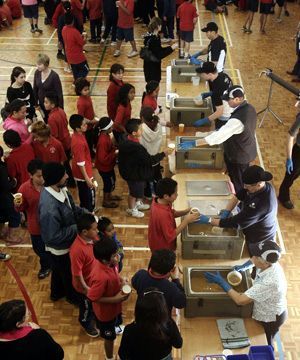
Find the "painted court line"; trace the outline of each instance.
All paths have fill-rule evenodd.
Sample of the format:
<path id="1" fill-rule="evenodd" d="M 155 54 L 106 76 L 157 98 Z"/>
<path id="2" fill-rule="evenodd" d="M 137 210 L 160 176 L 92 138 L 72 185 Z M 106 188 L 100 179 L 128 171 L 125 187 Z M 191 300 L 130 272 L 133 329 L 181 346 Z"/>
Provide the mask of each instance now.
<path id="1" fill-rule="evenodd" d="M 55 29 L 47 42 L 46 45 L 49 45 L 57 31 L 57 29 Z"/>

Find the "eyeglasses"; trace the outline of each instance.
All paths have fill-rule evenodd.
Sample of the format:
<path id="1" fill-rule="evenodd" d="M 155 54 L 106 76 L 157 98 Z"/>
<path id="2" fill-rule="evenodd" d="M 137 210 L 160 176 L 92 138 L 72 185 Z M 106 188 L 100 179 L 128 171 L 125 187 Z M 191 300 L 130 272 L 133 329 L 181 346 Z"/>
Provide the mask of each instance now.
<path id="1" fill-rule="evenodd" d="M 147 294 L 155 293 L 159 294 L 164 295 L 164 293 L 160 291 L 156 290 L 153 290 L 149 291 L 145 292 L 144 291 L 143 296 L 149 295 Z"/>

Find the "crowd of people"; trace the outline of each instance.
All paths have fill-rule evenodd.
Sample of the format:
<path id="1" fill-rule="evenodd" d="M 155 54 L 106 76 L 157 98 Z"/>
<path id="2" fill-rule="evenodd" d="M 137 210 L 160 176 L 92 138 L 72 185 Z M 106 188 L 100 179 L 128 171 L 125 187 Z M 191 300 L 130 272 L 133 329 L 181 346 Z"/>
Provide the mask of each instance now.
<path id="1" fill-rule="evenodd" d="M 273 176 L 258 166 L 251 165 L 257 154 L 255 137 L 256 117 L 255 108 L 245 100 L 245 92 L 241 86 L 233 85 L 229 76 L 223 72 L 226 55 L 226 44 L 223 37 L 219 35 L 217 23 L 210 22 L 202 29 L 210 41 L 209 45 L 191 56 L 190 47 L 198 14 L 192 1 L 157 0 L 158 17 L 155 17 L 154 1 L 147 1 L 147 7 L 142 0 L 111 0 L 95 1 L 63 0 L 59 2 L 45 0 L 46 22 L 57 28 L 58 42 L 57 58 L 66 62 L 65 71 L 73 72 L 77 111 L 73 114 L 65 114 L 62 86 L 59 75 L 51 68 L 49 56 L 41 53 L 37 56 L 33 84 L 26 80 L 26 72 L 20 65 L 13 68 L 5 106 L 1 111 L 4 131 L 3 140 L 9 151 L 0 150 L 0 238 L 9 246 L 23 243 L 18 230 L 22 221 L 27 225 L 33 249 L 40 261 L 38 277 L 41 281 L 51 274 L 50 299 L 54 302 L 64 298 L 71 304 L 79 307 L 79 322 L 88 336 L 104 338 L 105 359 L 114 359 L 114 341 L 117 335 L 123 334 L 118 352 L 120 359 L 172 360 L 172 347 L 182 348 L 182 337 L 171 315 L 174 307 L 180 309 L 186 307 L 186 295 L 180 282 L 176 258 L 177 237 L 192 221 L 224 228 L 239 228 L 243 231 L 251 259 L 236 270 L 243 271 L 255 266 L 257 273 L 252 287 L 243 294 L 238 293 L 218 274 L 206 273 L 207 281 L 219 284 L 239 306 L 254 302 L 253 317 L 264 326 L 270 346 L 286 317 L 286 281 L 279 263 L 281 249 L 275 244 L 277 203 L 274 187 L 269 182 Z M 161 150 L 163 142 L 162 126 L 173 126 L 159 118 L 162 108 L 158 101 L 161 77 L 161 60 L 171 54 L 179 45 L 173 42 L 175 25 L 180 33 L 182 55 L 200 66 L 196 70 L 199 76 L 209 83 L 209 92 L 201 93 L 201 98 L 211 97 L 213 108 L 212 114 L 195 122 L 194 127 L 213 125 L 217 129 L 200 140 L 184 142 L 180 146 L 186 150 L 198 146 L 224 143 L 224 157 L 228 173 L 237 193 L 217 218 L 191 212 L 190 208 L 179 210 L 172 208 L 177 196 L 177 182 L 170 178 L 162 177 L 161 161 L 173 151 L 169 148 Z M 87 77 L 89 69 L 84 47 L 87 38 L 83 31 L 83 25 L 86 17 L 90 20 L 90 43 L 109 43 L 116 48 L 114 56 L 120 56 L 122 40 L 129 41 L 132 48 L 127 57 L 139 55 L 134 38 L 134 19 L 148 26 L 143 45 L 152 53 L 144 59 L 143 69 L 146 83 L 139 118 L 133 118 L 131 104 L 135 96 L 135 86 L 123 81 L 125 67 L 117 62 L 110 67 L 106 114 L 98 119 L 95 113 Z M 149 210 L 148 244 L 151 252 L 148 268 L 138 270 L 129 283 L 137 292 L 134 321 L 124 327 L 122 323 L 122 303 L 130 297 L 130 292 L 125 291 L 129 281 L 121 275 L 125 253 L 110 219 L 103 216 L 97 217 L 95 207 L 98 183 L 95 179 L 95 171 L 99 172 L 103 185 L 102 208 L 116 209 L 123 197 L 114 193 L 116 182 L 115 168 L 118 161 L 119 174 L 128 186 L 127 216 L 142 218 L 145 211 Z M 46 331 L 28 320 L 29 313 L 23 300 L 11 300 L 0 305 L 0 352 L 6 357 L 28 355 L 32 359 L 63 359 L 64 351 Z M 289 189 L 299 175 L 299 115 L 289 132 L 289 143 L 285 177 L 280 189 L 279 199 L 284 206 L 291 209 L 293 205 L 289 197 Z M 24 16 L 29 19 L 31 31 L 39 33 L 37 0 L 22 0 Z M 79 205 L 75 204 L 69 188 L 77 189 Z M 9 260 L 9 254 L 0 253 L 0 260 Z M 238 205 L 242 211 L 233 216 L 232 211 Z M 177 226 L 175 219 L 181 217 L 183 221 Z M 197 58 L 207 54 L 206 62 Z M 226 6 L 221 4 L 221 10 L 227 12 Z M 105 29 L 102 35 L 103 17 L 105 21 Z M 160 43 L 171 43 L 164 47 Z"/>

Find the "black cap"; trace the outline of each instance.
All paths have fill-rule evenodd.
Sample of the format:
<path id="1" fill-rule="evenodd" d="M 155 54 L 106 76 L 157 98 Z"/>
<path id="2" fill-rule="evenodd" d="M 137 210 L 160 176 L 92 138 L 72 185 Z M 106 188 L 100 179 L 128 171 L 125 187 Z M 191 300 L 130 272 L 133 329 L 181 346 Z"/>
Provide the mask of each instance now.
<path id="1" fill-rule="evenodd" d="M 202 66 L 196 68 L 196 73 L 206 73 L 204 74 L 215 73 L 217 70 L 216 65 L 212 62 L 204 62 L 202 65 Z"/>
<path id="2" fill-rule="evenodd" d="M 234 85 L 230 87 L 223 93 L 222 99 L 226 101 L 230 100 L 228 99 L 233 99 L 237 97 L 244 97 L 244 89 L 239 85 Z"/>
<path id="3" fill-rule="evenodd" d="M 262 167 L 255 165 L 249 167 L 243 172 L 242 177 L 244 184 L 249 184 L 247 185 L 255 184 L 261 181 L 268 181 L 272 180 L 273 176 L 270 172 L 265 171 Z"/>
<path id="4" fill-rule="evenodd" d="M 208 23 L 207 23 L 206 27 L 202 28 L 201 31 L 204 32 L 213 31 L 218 32 L 218 27 L 216 23 L 214 22 L 210 22 Z"/>
<path id="5" fill-rule="evenodd" d="M 60 182 L 60 181 L 63 177 L 65 174 L 65 167 L 61 164 L 57 162 L 50 162 L 44 164 L 42 170 L 43 177 L 45 182 L 45 186 L 48 186 L 55 185 Z"/>
<path id="6" fill-rule="evenodd" d="M 266 261 L 272 263 L 276 263 L 279 259 L 281 256 L 281 248 L 273 241 L 268 240 L 263 242 L 262 242 L 255 245 L 256 246 L 251 246 L 251 252 L 253 256 L 257 256 L 262 258 Z"/>

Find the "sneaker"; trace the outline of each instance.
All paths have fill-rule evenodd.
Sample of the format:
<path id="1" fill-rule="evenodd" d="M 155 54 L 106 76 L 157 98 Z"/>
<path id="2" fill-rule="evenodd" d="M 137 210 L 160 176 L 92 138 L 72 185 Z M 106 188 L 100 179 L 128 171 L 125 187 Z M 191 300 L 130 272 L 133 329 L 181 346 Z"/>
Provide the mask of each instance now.
<path id="1" fill-rule="evenodd" d="M 72 73 L 72 72 L 71 68 L 67 67 L 64 67 L 64 71 L 68 73 Z"/>
<path id="2" fill-rule="evenodd" d="M 100 43 L 103 43 L 101 44 L 105 43 L 106 39 L 102 38 L 100 41 Z"/>
<path id="3" fill-rule="evenodd" d="M 98 330 L 96 327 L 91 327 L 93 326 L 84 328 L 85 331 L 87 335 L 93 338 L 97 338 L 100 334 L 99 328 Z"/>
<path id="4" fill-rule="evenodd" d="M 248 29 L 244 26 L 242 28 L 243 32 L 245 32 L 246 33 Z"/>
<path id="5" fill-rule="evenodd" d="M 116 46 L 117 44 L 117 42 L 113 41 L 112 41 L 110 45 L 112 46 Z"/>
<path id="6" fill-rule="evenodd" d="M 144 213 L 139 211 L 139 210 L 135 208 L 136 209 L 128 209 L 126 210 L 127 214 L 132 216 L 133 217 L 140 218 L 144 217 Z"/>
<path id="7" fill-rule="evenodd" d="M 223 9 L 225 16 L 228 16 L 228 10 L 226 6 L 225 5 Z"/>
<path id="8" fill-rule="evenodd" d="M 0 261 L 6 261 L 10 259 L 11 257 L 11 255 L 4 253 L 1 252 L 0 255 Z"/>
<path id="9" fill-rule="evenodd" d="M 286 15 L 284 16 L 288 16 L 286 17 L 290 16 L 290 14 L 288 10 L 285 10 L 284 14 Z"/>
<path id="10" fill-rule="evenodd" d="M 38 273 L 38 279 L 44 279 L 50 275 L 51 271 L 51 269 L 48 269 L 44 270 L 40 269 Z"/>
<path id="11" fill-rule="evenodd" d="M 43 30 L 42 30 L 37 27 L 35 27 L 34 32 L 39 32 L 37 33 L 42 34 L 43 32 Z"/>
<path id="12" fill-rule="evenodd" d="M 275 21 L 279 23 L 281 23 L 283 20 L 280 18 L 276 18 Z"/>
<path id="13" fill-rule="evenodd" d="M 251 29 L 247 29 L 246 32 L 246 33 L 251 34 L 252 32 L 252 30 Z"/>
<path id="14" fill-rule="evenodd" d="M 88 42 L 95 44 L 97 43 L 97 40 L 96 39 L 90 38 L 89 40 L 88 38 Z"/>
<path id="15" fill-rule="evenodd" d="M 119 325 L 115 327 L 116 336 L 117 335 L 121 335 L 124 331 L 125 326 L 123 325 Z"/>
<path id="16" fill-rule="evenodd" d="M 128 55 L 127 53 L 127 57 L 130 58 L 137 56 L 139 53 L 138 51 L 134 51 L 132 50 Z"/>
<path id="17" fill-rule="evenodd" d="M 150 209 L 150 205 L 149 204 L 145 204 L 141 201 L 138 201 L 137 200 L 136 205 L 137 210 L 148 210 Z"/>
<path id="18" fill-rule="evenodd" d="M 161 43 L 167 43 L 171 41 L 171 39 L 167 38 L 162 38 L 161 41 Z"/>
<path id="19" fill-rule="evenodd" d="M 65 60 L 65 57 L 63 53 L 62 52 L 58 52 L 56 56 L 57 58 L 57 59 L 61 60 Z"/>
<path id="20" fill-rule="evenodd" d="M 294 206 L 292 202 L 290 200 L 286 201 L 281 201 L 279 197 L 278 198 L 279 202 L 281 203 L 284 208 L 285 206 L 285 208 L 290 210 L 294 208 Z"/>
<path id="21" fill-rule="evenodd" d="M 32 27 L 30 31 L 32 32 L 30 33 L 35 33 L 35 29 L 33 28 Z"/>
<path id="22" fill-rule="evenodd" d="M 120 50 L 115 50 L 114 54 L 112 55 L 115 57 L 121 56 L 120 55 Z"/>

